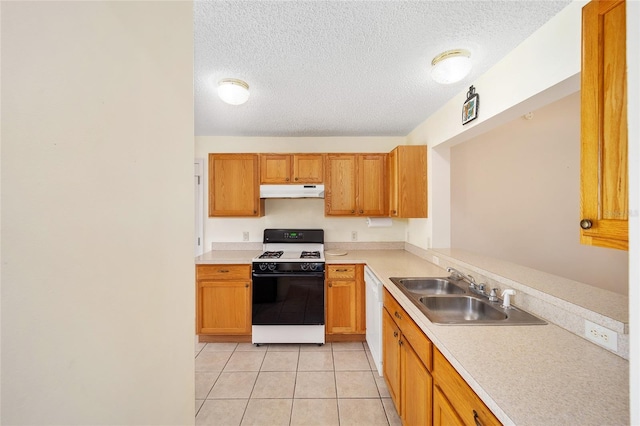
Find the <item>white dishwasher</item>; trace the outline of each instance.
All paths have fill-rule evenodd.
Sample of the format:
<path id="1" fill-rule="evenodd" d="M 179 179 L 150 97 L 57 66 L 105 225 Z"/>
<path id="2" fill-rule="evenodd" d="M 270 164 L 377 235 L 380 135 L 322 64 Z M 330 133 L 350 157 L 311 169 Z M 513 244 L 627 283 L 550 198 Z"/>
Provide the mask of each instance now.
<path id="1" fill-rule="evenodd" d="M 365 266 L 366 322 L 366 340 L 375 363 L 379 375 L 382 376 L 382 320 L 383 298 L 383 285 L 376 275 L 372 272 L 368 266 Z"/>

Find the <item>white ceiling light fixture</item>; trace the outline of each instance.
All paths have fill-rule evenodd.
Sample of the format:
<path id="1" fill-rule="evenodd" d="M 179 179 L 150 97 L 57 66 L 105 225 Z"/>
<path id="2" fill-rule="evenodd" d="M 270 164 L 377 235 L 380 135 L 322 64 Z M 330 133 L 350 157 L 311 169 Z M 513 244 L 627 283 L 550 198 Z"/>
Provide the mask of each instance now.
<path id="1" fill-rule="evenodd" d="M 458 82 L 465 78 L 471 70 L 472 66 L 471 60 L 470 58 L 471 54 L 468 50 L 462 49 L 456 49 L 452 50 L 446 51 L 436 56 L 432 61 L 431 77 L 440 84 L 450 84 Z"/>
<path id="2" fill-rule="evenodd" d="M 249 89 L 249 85 L 244 81 L 236 79 L 223 79 L 218 84 L 218 96 L 226 103 L 232 105 L 240 105 L 245 103 L 248 99 L 250 94 Z"/>

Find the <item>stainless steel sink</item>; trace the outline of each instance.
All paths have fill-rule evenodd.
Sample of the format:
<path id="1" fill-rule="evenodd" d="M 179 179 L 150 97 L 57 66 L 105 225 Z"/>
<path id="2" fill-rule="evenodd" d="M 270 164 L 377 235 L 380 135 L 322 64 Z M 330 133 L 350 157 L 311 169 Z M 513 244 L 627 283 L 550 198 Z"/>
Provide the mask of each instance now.
<path id="1" fill-rule="evenodd" d="M 407 290 L 414 293 L 423 294 L 431 294 L 435 295 L 446 294 L 464 294 L 466 290 L 452 283 L 449 279 L 436 277 L 437 278 L 401 278 L 391 277 L 390 280 L 398 285 L 402 286 Z"/>
<path id="2" fill-rule="evenodd" d="M 507 314 L 503 311 L 499 310 L 477 298 L 469 296 L 457 296 L 453 297 L 422 297 L 418 300 L 431 314 L 431 322 L 446 323 L 465 321 L 502 321 L 508 318 Z"/>
<path id="3" fill-rule="evenodd" d="M 432 323 L 447 325 L 539 325 L 546 324 L 545 321 L 514 306 L 504 308 L 501 301 L 491 302 L 486 298 L 467 290 L 464 283 L 447 277 L 391 277 L 390 279 L 412 302 Z"/>

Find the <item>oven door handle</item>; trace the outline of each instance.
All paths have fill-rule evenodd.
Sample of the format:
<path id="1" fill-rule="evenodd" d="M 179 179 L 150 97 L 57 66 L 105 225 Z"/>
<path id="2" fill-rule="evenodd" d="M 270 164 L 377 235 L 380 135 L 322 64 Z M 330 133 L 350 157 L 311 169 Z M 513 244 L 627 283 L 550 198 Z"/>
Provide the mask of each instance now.
<path id="1" fill-rule="evenodd" d="M 324 272 L 306 272 L 302 273 L 267 273 L 263 274 L 257 273 L 252 273 L 252 278 L 267 278 L 271 277 L 275 278 L 280 277 L 319 277 L 324 278 L 325 275 Z"/>

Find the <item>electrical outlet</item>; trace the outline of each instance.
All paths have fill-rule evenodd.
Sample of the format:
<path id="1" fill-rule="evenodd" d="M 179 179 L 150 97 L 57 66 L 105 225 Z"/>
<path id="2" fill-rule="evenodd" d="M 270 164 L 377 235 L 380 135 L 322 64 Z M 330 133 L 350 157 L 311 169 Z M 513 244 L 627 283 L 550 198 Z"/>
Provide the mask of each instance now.
<path id="1" fill-rule="evenodd" d="M 243 241 L 248 242 L 249 240 L 249 232 L 247 231 L 245 231 L 242 233 L 243 237 Z"/>
<path id="2" fill-rule="evenodd" d="M 617 351 L 617 333 L 607 328 L 589 321 L 585 319 L 585 337 L 589 340 L 607 348 L 613 351 Z"/>
<path id="3" fill-rule="evenodd" d="M 354 242 L 358 240 L 357 231 L 352 231 L 351 234 L 351 241 L 355 241 Z"/>
<path id="4" fill-rule="evenodd" d="M 435 265 L 440 265 L 440 261 L 438 257 L 436 256 L 432 256 L 432 260 Z"/>

